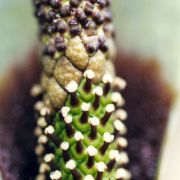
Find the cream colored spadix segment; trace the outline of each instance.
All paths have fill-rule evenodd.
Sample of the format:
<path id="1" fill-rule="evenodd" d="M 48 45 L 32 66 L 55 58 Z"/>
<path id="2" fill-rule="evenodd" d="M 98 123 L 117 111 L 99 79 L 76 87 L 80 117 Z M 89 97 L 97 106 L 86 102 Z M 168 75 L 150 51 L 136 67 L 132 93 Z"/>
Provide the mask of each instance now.
<path id="1" fill-rule="evenodd" d="M 60 86 L 56 81 L 56 80 L 52 78 L 53 79 L 50 79 L 47 86 L 48 86 L 47 89 L 47 94 L 49 97 L 52 104 L 54 108 L 59 108 L 57 109 L 61 108 L 61 107 L 64 103 L 66 99 L 67 95 L 66 91 L 61 87 Z"/>
<path id="2" fill-rule="evenodd" d="M 103 135 L 103 140 L 108 143 L 111 143 L 114 139 L 114 135 L 112 135 L 108 132 L 105 132 Z"/>
<path id="3" fill-rule="evenodd" d="M 99 118 L 95 117 L 91 117 L 93 118 L 89 118 L 89 121 L 92 126 L 98 126 L 100 122 Z"/>
<path id="4" fill-rule="evenodd" d="M 47 123 L 45 118 L 43 117 L 39 117 L 37 120 L 37 124 L 38 126 L 43 128 L 47 126 Z"/>
<path id="5" fill-rule="evenodd" d="M 50 114 L 50 109 L 47 107 L 42 107 L 40 110 L 40 114 L 41 116 L 45 116 Z"/>
<path id="6" fill-rule="evenodd" d="M 110 160 L 115 160 L 119 155 L 119 151 L 117 150 L 110 150 L 109 152 L 109 156 Z"/>
<path id="7" fill-rule="evenodd" d="M 36 110 L 37 112 L 41 112 L 40 111 L 44 106 L 44 102 L 42 101 L 37 101 L 34 106 L 34 110 Z"/>
<path id="8" fill-rule="evenodd" d="M 110 73 L 111 74 L 114 79 L 116 75 L 114 65 L 110 60 L 106 60 L 105 65 L 105 73 Z"/>
<path id="9" fill-rule="evenodd" d="M 87 111 L 85 112 L 89 111 L 91 105 L 92 104 L 88 103 L 83 102 L 81 106 L 82 111 Z"/>
<path id="10" fill-rule="evenodd" d="M 115 120 L 113 123 L 114 126 L 116 130 L 118 130 L 121 135 L 125 135 L 127 133 L 127 129 L 125 125 L 119 120 Z"/>
<path id="11" fill-rule="evenodd" d="M 68 116 L 68 114 L 70 111 L 70 107 L 66 106 L 63 106 L 61 109 L 61 113 L 64 118 Z"/>
<path id="12" fill-rule="evenodd" d="M 36 127 L 34 130 L 34 135 L 38 137 L 43 134 L 43 131 L 41 127 Z"/>
<path id="13" fill-rule="evenodd" d="M 102 96 L 103 95 L 103 91 L 102 87 L 98 86 L 97 87 L 93 89 L 93 94 L 95 94 L 99 96 Z"/>
<path id="14" fill-rule="evenodd" d="M 77 131 L 74 136 L 74 137 L 76 141 L 80 141 L 84 139 L 84 135 L 79 131 Z"/>
<path id="15" fill-rule="evenodd" d="M 39 167 L 39 173 L 45 173 L 49 171 L 50 170 L 50 166 L 49 165 L 45 163 L 41 163 Z"/>
<path id="16" fill-rule="evenodd" d="M 66 51 L 66 55 L 71 62 L 73 64 L 79 69 L 84 70 L 86 68 L 89 61 L 89 58 L 85 48 L 81 39 L 79 36 L 75 36 L 77 37 L 71 38 L 68 42 L 68 43 Z"/>
<path id="17" fill-rule="evenodd" d="M 115 108 L 114 104 L 108 104 L 105 108 L 106 112 L 111 113 L 115 110 Z"/>
<path id="18" fill-rule="evenodd" d="M 63 150 L 68 150 L 70 145 L 69 144 L 69 143 L 65 141 L 60 144 L 60 148 Z"/>
<path id="19" fill-rule="evenodd" d="M 75 161 L 71 159 L 71 160 L 68 161 L 65 166 L 66 166 L 67 169 L 72 170 L 76 168 L 76 162 Z"/>
<path id="20" fill-rule="evenodd" d="M 69 124 L 72 123 L 73 119 L 74 118 L 70 115 L 66 116 L 64 119 L 65 123 Z"/>
<path id="21" fill-rule="evenodd" d="M 49 57 L 46 56 L 42 58 L 43 69 L 45 73 L 49 76 L 51 76 L 53 73 L 56 62 L 56 61 Z"/>
<path id="22" fill-rule="evenodd" d="M 118 170 L 117 168 L 116 174 L 116 178 L 117 180 L 121 179 L 126 180 L 130 180 L 131 178 L 131 173 L 127 170 L 123 168 L 119 168 Z"/>
<path id="23" fill-rule="evenodd" d="M 54 154 L 50 153 L 48 155 L 47 153 L 44 157 L 44 161 L 45 163 L 49 163 L 53 161 L 54 157 L 55 157 Z"/>
<path id="24" fill-rule="evenodd" d="M 35 154 L 38 155 L 42 155 L 44 153 L 45 149 L 43 145 L 42 144 L 38 144 L 37 146 L 36 144 L 35 150 Z"/>
<path id="25" fill-rule="evenodd" d="M 84 178 L 84 180 L 95 180 L 93 176 L 91 175 L 86 175 Z"/>
<path id="26" fill-rule="evenodd" d="M 47 91 L 48 86 L 47 85 L 49 81 L 49 77 L 46 73 L 42 72 L 40 79 L 40 84 L 43 90 L 44 91 L 42 92 Z"/>
<path id="27" fill-rule="evenodd" d="M 102 79 L 103 83 L 107 84 L 108 83 L 112 83 L 113 82 L 113 78 L 111 74 L 105 73 L 107 74 L 104 74 Z"/>
<path id="28" fill-rule="evenodd" d="M 130 161 L 129 160 L 128 156 L 126 152 L 122 151 L 123 152 L 120 152 L 116 158 L 116 161 L 121 165 L 126 164 Z"/>
<path id="29" fill-rule="evenodd" d="M 128 142 L 126 138 L 122 137 L 118 137 L 116 140 L 118 146 L 120 146 L 122 148 L 126 148 L 128 146 Z"/>
<path id="30" fill-rule="evenodd" d="M 105 72 L 105 63 L 106 61 L 104 53 L 102 53 L 99 49 L 90 59 L 87 69 L 93 70 L 93 71 L 95 74 L 95 78 L 93 80 L 94 83 L 97 83 L 101 81 L 102 77 Z"/>
<path id="31" fill-rule="evenodd" d="M 107 168 L 106 164 L 103 162 L 99 162 L 95 164 L 95 166 L 99 173 L 100 172 L 104 172 Z"/>
<path id="32" fill-rule="evenodd" d="M 91 145 L 87 147 L 85 151 L 89 156 L 95 156 L 96 155 L 98 151 L 94 146 Z"/>
<path id="33" fill-rule="evenodd" d="M 115 77 L 114 81 L 113 82 L 113 86 L 118 88 L 120 90 L 124 90 L 126 88 L 127 84 L 125 80 L 123 78 L 119 77 Z"/>
<path id="34" fill-rule="evenodd" d="M 84 77 L 90 79 L 94 79 L 95 78 L 95 74 L 93 70 L 86 70 L 83 75 Z"/>
<path id="35" fill-rule="evenodd" d="M 50 124 L 47 128 L 46 127 L 44 131 L 47 136 L 49 134 L 50 135 L 54 133 L 55 131 L 54 127 L 51 125 Z"/>
<path id="36" fill-rule="evenodd" d="M 77 82 L 79 84 L 81 78 L 83 74 L 83 73 L 76 68 L 66 57 L 62 57 L 57 63 L 54 70 L 54 75 L 59 84 L 64 88 L 65 88 L 68 83 L 69 85 L 69 82 L 73 80 Z"/>
<path id="37" fill-rule="evenodd" d="M 42 93 L 42 89 L 40 85 L 39 84 L 35 84 L 31 89 L 30 94 L 31 92 L 31 96 L 35 97 L 41 94 Z"/>
<path id="38" fill-rule="evenodd" d="M 73 93 L 77 91 L 78 87 L 78 86 L 77 82 L 72 80 L 73 81 L 71 81 L 67 84 L 65 88 L 66 88 L 66 89 L 69 93 Z"/>
<path id="39" fill-rule="evenodd" d="M 111 98 L 112 102 L 118 104 L 116 105 L 120 106 L 124 105 L 124 100 L 121 94 L 117 92 L 113 92 L 111 96 Z"/>
<path id="40" fill-rule="evenodd" d="M 38 143 L 42 144 L 46 144 L 48 141 L 48 139 L 46 135 L 41 135 L 40 137 L 39 135 L 38 142 Z"/>
<path id="41" fill-rule="evenodd" d="M 62 176 L 61 172 L 58 170 L 51 172 L 50 175 L 51 180 L 60 180 L 60 179 Z"/>
<path id="42" fill-rule="evenodd" d="M 128 115 L 126 111 L 123 109 L 119 109 L 115 111 L 115 117 L 122 121 L 126 120 Z"/>

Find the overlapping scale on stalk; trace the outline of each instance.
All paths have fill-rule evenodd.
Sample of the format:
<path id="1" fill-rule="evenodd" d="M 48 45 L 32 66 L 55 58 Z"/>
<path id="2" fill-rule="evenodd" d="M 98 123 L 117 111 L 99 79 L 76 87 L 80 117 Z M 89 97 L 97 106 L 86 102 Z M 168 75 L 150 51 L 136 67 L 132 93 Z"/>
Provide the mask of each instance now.
<path id="1" fill-rule="evenodd" d="M 126 168 L 128 161 L 128 157 L 124 149 L 127 145 L 127 141 L 124 136 L 127 131 L 123 121 L 126 119 L 126 111 L 122 109 L 124 103 L 124 99 L 119 92 L 124 89 L 126 84 L 123 79 L 115 77 L 112 62 L 115 56 L 114 37 L 114 29 L 111 20 L 111 14 L 109 10 L 110 0 L 34 0 L 35 10 L 35 14 L 38 19 L 42 53 L 41 60 L 43 69 L 40 84 L 33 87 L 31 92 L 33 96 L 39 96 L 39 100 L 34 107 L 37 113 L 37 126 L 35 130 L 38 143 L 35 151 L 38 156 L 39 168 L 38 180 L 49 179 L 56 180 L 63 179 L 83 179 L 88 180 L 95 179 L 99 180 L 114 179 L 130 179 L 131 175 Z"/>

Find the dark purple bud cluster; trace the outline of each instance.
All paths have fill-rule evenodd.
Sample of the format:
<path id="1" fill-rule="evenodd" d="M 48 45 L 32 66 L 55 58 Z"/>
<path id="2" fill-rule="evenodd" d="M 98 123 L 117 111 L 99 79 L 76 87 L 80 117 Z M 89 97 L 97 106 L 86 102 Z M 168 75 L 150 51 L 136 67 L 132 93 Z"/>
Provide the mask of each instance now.
<path id="1" fill-rule="evenodd" d="M 102 26 L 105 36 L 96 43 L 85 44 L 88 53 L 95 53 L 99 49 L 105 53 L 108 49 L 106 41 L 106 38 L 111 36 L 112 38 L 114 35 L 114 30 L 112 30 L 113 27 L 111 23 L 111 18 L 112 20 L 111 14 L 107 8 L 110 4 L 110 0 L 70 0 L 69 2 L 65 2 L 61 0 L 34 0 L 35 12 L 36 17 L 38 18 L 40 35 L 41 39 L 45 36 L 49 37 L 45 39 L 50 42 L 45 42 L 44 54 L 53 57 L 57 51 L 64 52 L 67 46 L 66 42 L 69 42 L 64 38 L 68 38 L 72 36 L 77 36 L 77 35 L 81 36 L 82 31 L 88 36 L 97 35 L 98 29 Z"/>

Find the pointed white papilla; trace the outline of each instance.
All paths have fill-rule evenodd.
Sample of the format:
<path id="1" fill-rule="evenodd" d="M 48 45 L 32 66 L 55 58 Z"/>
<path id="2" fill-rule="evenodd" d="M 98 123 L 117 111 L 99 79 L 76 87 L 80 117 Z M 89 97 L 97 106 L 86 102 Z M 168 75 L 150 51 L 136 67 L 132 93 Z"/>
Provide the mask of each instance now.
<path id="1" fill-rule="evenodd" d="M 114 140 L 114 135 L 112 135 L 108 132 L 106 132 L 103 134 L 103 138 L 105 142 L 110 143 Z"/>
<path id="2" fill-rule="evenodd" d="M 69 143 L 65 141 L 61 143 L 60 147 L 62 150 L 66 150 L 65 151 L 69 149 Z"/>
<path id="3" fill-rule="evenodd" d="M 113 80 L 113 85 L 117 87 L 121 90 L 125 89 L 127 85 L 126 81 L 123 79 L 119 77 L 115 77 L 114 82 Z"/>
<path id="4" fill-rule="evenodd" d="M 111 98 L 112 102 L 117 104 L 118 106 L 122 106 L 124 104 L 124 100 L 121 94 L 117 92 L 113 92 L 111 96 Z"/>
<path id="5" fill-rule="evenodd" d="M 106 164 L 103 162 L 99 162 L 95 164 L 96 169 L 100 172 L 104 172 L 107 168 Z"/>
<path id="6" fill-rule="evenodd" d="M 83 134 L 79 131 L 75 132 L 75 133 L 74 137 L 76 141 L 80 141 L 84 139 L 84 138 Z"/>
<path id="7" fill-rule="evenodd" d="M 104 74 L 103 78 L 102 79 L 103 83 L 107 84 L 108 83 L 112 83 L 113 82 L 113 78 L 111 74 Z"/>
<path id="8" fill-rule="evenodd" d="M 51 125 L 50 125 L 46 128 L 45 128 L 44 132 L 46 132 L 44 133 L 48 135 L 49 134 L 50 135 L 54 133 L 55 131 L 54 127 Z"/>
<path id="9" fill-rule="evenodd" d="M 55 157 L 54 154 L 50 153 L 48 155 L 47 153 L 44 157 L 44 162 L 48 163 L 52 162 L 52 161 L 54 158 Z"/>
<path id="10" fill-rule="evenodd" d="M 93 89 L 93 94 L 95 94 L 99 96 L 102 96 L 103 95 L 103 91 L 102 87 L 98 86 L 97 87 Z"/>
<path id="11" fill-rule="evenodd" d="M 127 119 L 128 114 L 127 113 L 124 109 L 118 109 L 115 113 L 116 117 L 123 121 Z"/>
<path id="12" fill-rule="evenodd" d="M 96 155 L 98 151 L 94 146 L 91 145 L 87 147 L 85 151 L 88 155 L 92 157 Z"/>
<path id="13" fill-rule="evenodd" d="M 93 118 L 89 118 L 89 121 L 92 126 L 98 126 L 100 122 L 99 118 L 95 117 L 91 117 Z"/>
<path id="14" fill-rule="evenodd" d="M 66 85 L 65 89 L 66 87 L 66 89 L 69 93 L 73 93 L 77 91 L 78 87 L 78 85 L 76 81 L 70 81 L 70 83 Z"/>
<path id="15" fill-rule="evenodd" d="M 67 124 L 68 124 L 72 123 L 73 117 L 70 115 L 69 115 L 65 117 L 64 120 Z"/>
<path id="16" fill-rule="evenodd" d="M 127 170 L 123 168 L 119 168 L 118 170 L 117 168 L 116 175 L 116 179 L 120 179 L 129 180 L 131 179 L 131 173 Z"/>
<path id="17" fill-rule="evenodd" d="M 110 160 L 115 160 L 119 154 L 119 151 L 117 150 L 110 150 L 109 152 L 109 156 Z"/>
<path id="18" fill-rule="evenodd" d="M 70 111 L 70 107 L 64 106 L 61 108 L 61 113 L 64 118 L 67 117 L 67 116 Z"/>
<path id="19" fill-rule="evenodd" d="M 90 107 L 90 103 L 87 103 L 83 102 L 81 106 L 82 111 L 87 111 L 85 112 L 89 111 Z"/>
<path id="20" fill-rule="evenodd" d="M 84 178 L 84 180 L 95 180 L 93 176 L 91 175 L 86 175 Z"/>
<path id="21" fill-rule="evenodd" d="M 39 117 L 37 121 L 37 124 L 38 126 L 43 128 L 47 126 L 47 123 L 45 118 L 43 117 Z"/>
<path id="22" fill-rule="evenodd" d="M 115 110 L 115 108 L 114 104 L 108 104 L 105 108 L 106 112 L 111 113 Z"/>
<path id="23" fill-rule="evenodd" d="M 116 140 L 117 143 L 120 147 L 125 148 L 128 146 L 128 142 L 126 138 L 122 137 L 118 137 Z"/>
<path id="24" fill-rule="evenodd" d="M 95 78 L 95 74 L 94 71 L 90 70 L 86 70 L 84 73 L 84 77 L 90 79 L 94 79 Z"/>
<path id="25" fill-rule="evenodd" d="M 72 160 L 69 160 L 66 164 L 66 168 L 72 170 L 76 168 L 76 162 L 75 161 L 71 159 Z"/>
<path id="26" fill-rule="evenodd" d="M 51 180 L 59 180 L 62 176 L 61 172 L 58 170 L 51 172 L 50 175 Z"/>
<path id="27" fill-rule="evenodd" d="M 127 129 L 125 125 L 119 120 L 115 120 L 113 123 L 114 126 L 117 131 L 119 131 L 120 134 L 123 135 L 127 133 Z"/>
<path id="28" fill-rule="evenodd" d="M 38 142 L 38 143 L 42 144 L 46 144 L 48 141 L 48 139 L 46 135 L 41 135 L 40 137 L 39 135 Z"/>

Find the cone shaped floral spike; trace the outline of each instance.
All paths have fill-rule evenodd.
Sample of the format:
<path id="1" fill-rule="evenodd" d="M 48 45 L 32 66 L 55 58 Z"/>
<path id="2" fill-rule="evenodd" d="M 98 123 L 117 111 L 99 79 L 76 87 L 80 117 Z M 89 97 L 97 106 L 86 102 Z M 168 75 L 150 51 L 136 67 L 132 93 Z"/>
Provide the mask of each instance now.
<path id="1" fill-rule="evenodd" d="M 42 64 L 42 70 L 40 83 L 32 88 L 31 92 L 32 96 L 36 96 L 38 100 L 34 107 L 36 112 L 37 124 L 35 131 L 37 138 L 37 145 L 35 149 L 39 164 L 39 171 L 36 180 L 43 180 L 49 179 L 56 180 L 119 180 L 127 180 L 131 179 L 131 174 L 127 169 L 127 165 L 129 160 L 125 149 L 128 144 L 127 139 L 124 137 L 127 131 L 124 121 L 128 115 L 122 107 L 125 102 L 120 93 L 126 86 L 126 82 L 121 78 L 115 76 L 112 61 L 116 54 L 114 42 L 114 28 L 112 22 L 112 17 L 110 11 L 110 0 L 33 0 L 35 8 L 35 12 L 39 25 L 39 35 L 42 53 L 40 57 Z"/>

